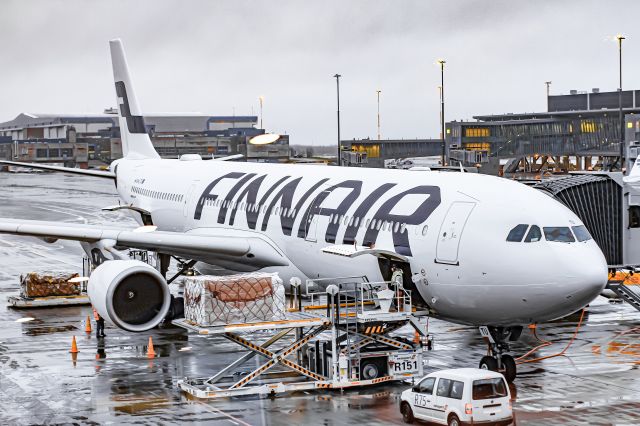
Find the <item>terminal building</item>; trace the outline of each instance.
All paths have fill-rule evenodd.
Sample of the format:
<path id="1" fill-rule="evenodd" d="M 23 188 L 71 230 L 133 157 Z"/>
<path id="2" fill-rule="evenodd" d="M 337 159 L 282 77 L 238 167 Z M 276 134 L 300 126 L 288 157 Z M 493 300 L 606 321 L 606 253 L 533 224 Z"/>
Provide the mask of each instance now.
<path id="1" fill-rule="evenodd" d="M 475 121 L 453 121 L 446 124 L 446 141 L 449 160 L 467 165 L 479 164 L 487 173 L 524 171 L 534 173 L 545 168 L 560 172 L 577 170 L 605 169 L 619 167 L 620 136 L 619 103 L 618 92 L 600 92 L 597 88 L 589 92 L 572 91 L 569 95 L 548 96 L 548 112 L 474 116 Z M 635 115 L 640 113 L 640 90 L 622 91 L 622 106 L 627 128 L 636 120 Z"/>
<path id="2" fill-rule="evenodd" d="M 0 158 L 13 161 L 60 163 L 69 166 L 87 167 L 89 161 L 107 164 L 123 155 L 116 109 L 108 109 L 102 114 L 19 114 L 15 119 L 0 124 Z M 253 145 L 248 142 L 254 136 L 265 133 L 263 129 L 256 128 L 258 118 L 254 116 L 217 116 L 193 113 L 189 114 L 149 114 L 144 117 L 146 129 L 158 153 L 165 158 L 176 158 L 183 154 L 198 154 L 205 157 L 243 154 L 248 161 L 273 162 L 284 162 L 289 160 L 289 135 L 281 135 L 276 142 L 266 145 Z"/>
<path id="3" fill-rule="evenodd" d="M 342 165 L 347 166 L 358 166 L 378 168 L 385 168 L 385 161 L 391 160 L 402 159 L 410 157 L 422 157 L 437 156 L 441 155 L 442 147 L 442 139 L 394 139 L 374 140 L 368 139 L 361 139 L 345 140 L 341 141 L 341 155 Z"/>

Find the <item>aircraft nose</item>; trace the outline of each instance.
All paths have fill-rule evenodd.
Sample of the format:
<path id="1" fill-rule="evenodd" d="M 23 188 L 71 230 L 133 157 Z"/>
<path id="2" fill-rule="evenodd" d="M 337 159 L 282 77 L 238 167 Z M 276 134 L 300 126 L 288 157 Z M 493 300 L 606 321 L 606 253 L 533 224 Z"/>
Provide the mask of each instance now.
<path id="1" fill-rule="evenodd" d="M 574 257 L 570 268 L 571 272 L 568 278 L 570 290 L 566 296 L 567 299 L 572 301 L 576 306 L 581 307 L 589 303 L 599 295 L 603 290 L 607 283 L 608 277 L 608 268 L 606 260 L 600 249 L 593 243 L 586 247 L 581 255 Z"/>

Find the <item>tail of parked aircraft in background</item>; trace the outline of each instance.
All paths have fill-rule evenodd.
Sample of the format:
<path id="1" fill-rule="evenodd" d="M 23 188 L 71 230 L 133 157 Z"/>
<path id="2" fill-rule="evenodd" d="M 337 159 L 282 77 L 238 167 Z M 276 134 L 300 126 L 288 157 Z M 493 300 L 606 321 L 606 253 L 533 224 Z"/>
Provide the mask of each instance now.
<path id="1" fill-rule="evenodd" d="M 149 136 L 146 131 L 142 114 L 136 98 L 122 43 L 120 39 L 110 40 L 110 46 L 115 86 L 118 100 L 119 120 L 119 124 L 121 135 L 123 156 L 128 159 L 156 159 L 160 158 L 153 146 Z"/>
<path id="2" fill-rule="evenodd" d="M 628 183 L 633 183 L 640 182 L 640 156 L 638 156 L 635 161 L 633 166 L 626 177 L 624 177 L 624 181 Z"/>

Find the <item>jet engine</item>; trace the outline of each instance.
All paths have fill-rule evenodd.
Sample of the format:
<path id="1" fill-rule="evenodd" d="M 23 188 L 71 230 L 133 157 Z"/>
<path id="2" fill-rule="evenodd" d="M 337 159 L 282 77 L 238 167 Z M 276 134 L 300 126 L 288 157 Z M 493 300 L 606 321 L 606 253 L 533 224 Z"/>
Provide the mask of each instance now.
<path id="1" fill-rule="evenodd" d="M 166 316 L 171 304 L 171 296 L 169 288 L 163 276 L 151 266 L 143 262 L 135 260 L 111 260 L 103 263 L 94 270 L 90 277 L 88 285 L 88 294 L 92 304 L 102 318 L 127 331 L 136 332 L 146 331 L 158 325 Z"/>

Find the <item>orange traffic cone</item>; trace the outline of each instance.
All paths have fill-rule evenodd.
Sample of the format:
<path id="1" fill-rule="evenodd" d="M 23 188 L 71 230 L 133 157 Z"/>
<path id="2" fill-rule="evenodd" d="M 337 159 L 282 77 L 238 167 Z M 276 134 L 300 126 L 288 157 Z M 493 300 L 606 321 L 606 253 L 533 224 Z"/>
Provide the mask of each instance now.
<path id="1" fill-rule="evenodd" d="M 149 340 L 147 353 L 147 357 L 150 358 L 154 358 L 156 355 L 153 345 L 152 337 L 150 335 Z"/>
<path id="2" fill-rule="evenodd" d="M 421 340 L 420 335 L 417 330 L 416 332 L 415 330 L 413 341 L 414 344 L 420 344 Z"/>
<path id="3" fill-rule="evenodd" d="M 86 333 L 89 334 L 92 332 L 90 317 L 88 314 L 87 316 L 85 330 Z"/>
<path id="4" fill-rule="evenodd" d="M 73 354 L 77 354 L 79 351 L 77 345 L 75 336 L 73 336 L 72 341 L 71 349 L 69 352 Z"/>

